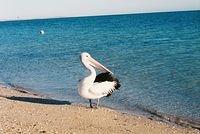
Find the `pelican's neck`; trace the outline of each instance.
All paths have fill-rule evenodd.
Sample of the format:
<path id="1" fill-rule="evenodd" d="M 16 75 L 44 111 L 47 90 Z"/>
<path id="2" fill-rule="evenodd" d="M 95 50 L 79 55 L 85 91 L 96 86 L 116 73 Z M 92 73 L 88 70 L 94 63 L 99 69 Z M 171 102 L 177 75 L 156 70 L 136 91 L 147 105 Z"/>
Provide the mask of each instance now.
<path id="1" fill-rule="evenodd" d="M 89 90 L 92 86 L 94 83 L 96 76 L 96 72 L 94 68 L 89 64 L 85 63 L 87 62 L 82 62 L 87 69 L 88 70 L 90 71 L 90 74 L 82 80 L 81 81 L 79 84 L 78 91 L 81 96 L 88 99 L 91 98 L 91 92 L 90 94 Z"/>
<path id="2" fill-rule="evenodd" d="M 88 65 L 87 68 L 90 72 L 89 76 L 86 77 L 85 79 L 86 79 L 88 83 L 93 83 L 95 80 L 96 76 L 96 72 L 94 68 L 92 66 Z"/>

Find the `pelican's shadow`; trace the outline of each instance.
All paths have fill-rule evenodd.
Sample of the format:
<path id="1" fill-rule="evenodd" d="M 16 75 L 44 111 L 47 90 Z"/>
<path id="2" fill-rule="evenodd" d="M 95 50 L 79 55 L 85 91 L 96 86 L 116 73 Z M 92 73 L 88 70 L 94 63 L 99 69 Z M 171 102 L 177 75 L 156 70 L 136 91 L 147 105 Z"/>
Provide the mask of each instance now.
<path id="1" fill-rule="evenodd" d="M 8 97 L 4 97 L 10 100 L 14 100 L 26 102 L 37 103 L 42 104 L 57 105 L 71 105 L 71 102 L 67 101 L 56 100 L 54 99 L 41 98 L 27 97 L 21 97 L 15 96 L 12 96 Z"/>

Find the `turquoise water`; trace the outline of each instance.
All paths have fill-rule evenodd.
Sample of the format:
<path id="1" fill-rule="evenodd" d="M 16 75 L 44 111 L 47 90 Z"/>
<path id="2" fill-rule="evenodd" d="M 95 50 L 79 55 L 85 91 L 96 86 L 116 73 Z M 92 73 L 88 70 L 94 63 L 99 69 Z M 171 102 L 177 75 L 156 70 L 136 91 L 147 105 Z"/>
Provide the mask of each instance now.
<path id="1" fill-rule="evenodd" d="M 79 61 L 79 54 L 85 51 L 89 53 L 107 67 L 114 72 L 121 82 L 121 87 L 120 91 L 116 92 L 109 98 L 102 98 L 102 105 L 122 110 L 133 111 L 137 109 L 153 111 L 200 121 L 200 24 L 200 11 L 193 12 L 183 12 L 165 13 L 147 14 L 127 15 L 77 18 L 70 18 L 20 21 L 0 22 L 0 82 L 9 85 L 15 85 L 31 89 L 57 99 L 66 100 L 76 103 L 87 103 L 87 100 L 82 99 L 77 92 L 77 88 L 78 80 L 84 77 L 87 73 Z M 41 35 L 39 30 L 44 30 L 45 34 Z"/>

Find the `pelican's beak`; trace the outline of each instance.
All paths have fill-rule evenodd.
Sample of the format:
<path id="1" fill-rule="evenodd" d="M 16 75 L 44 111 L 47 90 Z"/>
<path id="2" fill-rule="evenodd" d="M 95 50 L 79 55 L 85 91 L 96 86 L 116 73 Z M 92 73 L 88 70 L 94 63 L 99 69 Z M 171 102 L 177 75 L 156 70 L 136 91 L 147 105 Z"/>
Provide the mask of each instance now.
<path id="1" fill-rule="evenodd" d="M 109 72 L 112 74 L 113 74 L 111 71 L 97 61 L 91 57 L 89 57 L 90 65 L 104 73 Z"/>

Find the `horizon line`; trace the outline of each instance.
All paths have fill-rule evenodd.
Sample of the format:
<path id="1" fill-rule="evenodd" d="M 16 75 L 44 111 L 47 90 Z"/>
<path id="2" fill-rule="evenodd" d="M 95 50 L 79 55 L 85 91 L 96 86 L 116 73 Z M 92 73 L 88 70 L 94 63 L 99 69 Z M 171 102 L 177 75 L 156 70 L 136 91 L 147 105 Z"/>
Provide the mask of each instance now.
<path id="1" fill-rule="evenodd" d="M 93 17 L 98 17 L 109 16 L 113 16 L 128 15 L 146 14 L 151 14 L 162 13 L 166 13 L 181 12 L 191 12 L 200 11 L 200 9 L 190 9 L 188 10 L 181 10 L 165 11 L 157 11 L 147 12 L 143 12 L 127 13 L 122 13 L 104 14 L 92 15 L 88 15 L 72 16 L 63 16 L 47 17 L 43 17 L 39 18 L 41 17 L 35 18 L 26 18 L 22 19 L 24 18 L 20 19 L 16 18 L 17 19 L 3 19 L 1 20 L 0 18 L 0 22 L 18 21 L 24 21 L 39 20 L 55 19 L 60 19 L 75 18 Z"/>

